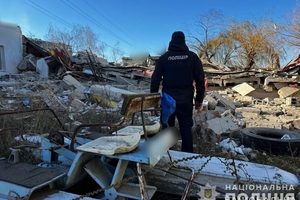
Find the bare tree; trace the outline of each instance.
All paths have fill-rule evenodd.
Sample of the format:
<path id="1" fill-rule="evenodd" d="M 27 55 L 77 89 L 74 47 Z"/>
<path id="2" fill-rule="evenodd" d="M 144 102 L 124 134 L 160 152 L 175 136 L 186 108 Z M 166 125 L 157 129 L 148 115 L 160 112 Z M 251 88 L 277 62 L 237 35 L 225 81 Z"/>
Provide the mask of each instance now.
<path id="1" fill-rule="evenodd" d="M 48 41 L 53 43 L 56 44 L 57 47 L 62 48 L 66 50 L 69 50 L 69 48 L 72 44 L 73 37 L 72 36 L 69 32 L 65 31 L 61 31 L 50 23 L 49 25 L 48 32 L 45 36 L 45 37 Z"/>
<path id="2" fill-rule="evenodd" d="M 99 57 L 104 58 L 106 58 L 105 52 L 107 48 L 107 44 L 103 42 L 99 43 L 95 48 L 96 48 L 95 52 L 97 52 L 95 53 L 99 55 Z"/>
<path id="3" fill-rule="evenodd" d="M 229 39 L 235 43 L 235 49 L 234 54 L 236 55 L 235 64 L 240 63 L 245 69 L 249 69 L 254 66 L 259 67 L 270 67 L 274 61 L 274 56 L 278 56 L 281 51 L 278 40 L 277 34 L 272 25 L 271 21 L 267 20 L 262 20 L 257 24 L 252 23 L 254 22 L 246 21 L 240 22 L 232 21 L 229 29 L 226 34 Z M 278 59 L 276 59 L 278 63 Z"/>
<path id="4" fill-rule="evenodd" d="M 31 38 L 32 39 L 36 38 L 35 34 L 34 34 L 30 31 L 29 30 L 28 34 L 25 34 L 27 38 Z"/>
<path id="5" fill-rule="evenodd" d="M 188 46 L 193 50 L 197 52 L 201 60 L 205 62 L 222 64 L 232 68 L 235 67 L 249 69 L 253 67 L 278 68 L 280 67 L 280 58 L 284 58 L 285 54 L 284 47 L 281 39 L 279 36 L 278 31 L 274 27 L 274 23 L 271 19 L 263 18 L 256 23 L 248 20 L 238 22 L 234 20 L 225 20 L 222 14 L 216 11 L 212 10 L 200 16 L 199 20 L 196 21 L 195 25 L 197 29 L 196 33 L 192 33 L 191 29 L 187 28 L 188 38 Z M 300 27 L 299 29 L 299 36 L 300 34 Z M 299 26 L 300 24 L 300 18 L 299 20 Z"/>
<path id="6" fill-rule="evenodd" d="M 124 51 L 120 48 L 120 44 L 118 41 L 111 50 L 111 59 L 116 63 L 120 62 L 120 61 L 124 54 Z"/>
<path id="7" fill-rule="evenodd" d="M 48 32 L 45 37 L 47 39 L 52 42 L 56 43 L 58 45 L 63 46 L 66 50 L 71 47 L 72 48 L 72 52 L 85 52 L 86 49 L 90 50 L 94 53 L 104 58 L 105 57 L 104 53 L 106 46 L 107 45 L 99 41 L 98 36 L 89 26 L 76 25 L 75 24 L 71 30 L 61 30 L 55 27 L 51 24 L 49 26 Z"/>
<path id="8" fill-rule="evenodd" d="M 289 52 L 295 52 L 299 53 L 300 41 L 300 13 L 299 15 L 300 9 L 300 5 L 298 2 L 296 6 L 293 10 L 293 11 L 287 14 L 283 24 L 274 24 L 274 26 L 280 35 L 287 46 L 289 50 Z"/>
<path id="9" fill-rule="evenodd" d="M 278 26 L 277 24 L 277 27 L 281 34 L 285 36 L 286 38 L 287 43 L 292 46 L 299 47 L 300 47 L 300 13 L 299 15 L 300 9 L 300 4 L 297 4 L 292 13 L 288 14 L 286 18 L 285 23 L 283 26 Z"/>
<path id="10" fill-rule="evenodd" d="M 220 38 L 219 39 L 219 34 L 221 27 L 223 27 L 224 23 L 223 19 L 223 15 L 218 12 L 214 10 L 210 10 L 209 12 L 205 13 L 203 13 L 195 23 L 194 25 L 197 29 L 196 28 L 196 33 L 193 33 L 188 27 L 187 30 L 189 40 L 187 41 L 189 47 L 197 52 L 201 60 L 207 60 L 208 62 L 212 62 L 212 58 L 216 55 L 216 53 L 222 42 Z"/>

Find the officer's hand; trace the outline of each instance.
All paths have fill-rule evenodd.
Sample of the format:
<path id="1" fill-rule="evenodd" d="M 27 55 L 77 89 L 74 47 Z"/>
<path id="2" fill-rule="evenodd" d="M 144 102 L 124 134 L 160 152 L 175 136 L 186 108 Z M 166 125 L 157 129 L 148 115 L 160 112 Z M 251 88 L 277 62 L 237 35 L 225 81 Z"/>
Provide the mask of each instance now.
<path id="1" fill-rule="evenodd" d="M 202 108 L 202 103 L 198 102 L 195 102 L 195 110 L 201 110 Z"/>

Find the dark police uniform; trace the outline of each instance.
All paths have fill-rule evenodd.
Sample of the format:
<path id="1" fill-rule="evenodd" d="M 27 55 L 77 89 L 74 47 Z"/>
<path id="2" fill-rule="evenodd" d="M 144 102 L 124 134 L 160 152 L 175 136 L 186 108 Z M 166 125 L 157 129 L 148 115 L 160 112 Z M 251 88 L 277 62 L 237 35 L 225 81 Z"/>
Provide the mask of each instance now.
<path id="1" fill-rule="evenodd" d="M 193 103 L 194 91 L 193 82 L 196 82 L 196 95 L 195 102 L 202 103 L 204 96 L 205 89 L 204 84 L 204 74 L 202 64 L 198 56 L 194 52 L 190 51 L 185 43 L 185 37 L 182 31 L 177 31 L 172 34 L 172 38 L 169 44 L 168 51 L 160 57 L 155 67 L 151 80 L 150 92 L 158 92 L 161 81 L 162 83 L 162 91 L 174 98 L 176 102 L 176 111 L 169 117 L 168 124 L 170 126 L 174 126 L 175 122 L 175 117 L 177 117 L 182 138 L 182 151 L 187 152 L 193 152 L 193 138 L 191 129 L 193 125 L 193 121 L 192 117 L 193 113 Z M 162 128 L 165 128 L 164 124 Z"/>

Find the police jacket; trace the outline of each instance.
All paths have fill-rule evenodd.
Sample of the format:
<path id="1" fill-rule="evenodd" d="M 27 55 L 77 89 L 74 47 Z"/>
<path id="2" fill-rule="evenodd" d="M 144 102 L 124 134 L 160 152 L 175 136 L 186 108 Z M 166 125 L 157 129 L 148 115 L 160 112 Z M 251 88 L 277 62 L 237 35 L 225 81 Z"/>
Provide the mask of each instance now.
<path id="1" fill-rule="evenodd" d="M 196 84 L 196 96 L 195 101 L 202 103 L 204 96 L 205 89 L 204 84 L 204 74 L 202 64 L 198 56 L 194 52 L 190 51 L 184 42 L 170 41 L 168 51 L 161 56 L 156 64 L 155 69 L 152 75 L 151 80 L 150 92 L 158 92 L 160 84 L 162 83 L 162 91 L 170 95 L 175 99 L 177 104 L 188 103 L 193 103 L 194 91 L 193 82 L 197 83 Z"/>

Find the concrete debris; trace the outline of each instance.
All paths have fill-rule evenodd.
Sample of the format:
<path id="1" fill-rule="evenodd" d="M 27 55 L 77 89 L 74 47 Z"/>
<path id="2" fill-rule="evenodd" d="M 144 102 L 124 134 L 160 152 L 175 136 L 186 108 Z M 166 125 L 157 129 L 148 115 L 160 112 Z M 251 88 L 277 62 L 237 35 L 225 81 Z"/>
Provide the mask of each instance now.
<path id="1" fill-rule="evenodd" d="M 277 90 L 281 89 L 281 88 L 289 86 L 288 85 L 288 83 L 282 82 L 275 82 L 274 85 Z"/>
<path id="2" fill-rule="evenodd" d="M 248 105 L 253 104 L 257 103 L 255 102 L 259 100 L 255 99 L 254 101 L 254 98 L 250 96 L 239 96 L 235 98 L 234 102 L 238 102 L 243 104 L 244 105 Z"/>
<path id="3" fill-rule="evenodd" d="M 260 121 L 247 121 L 246 124 L 246 128 L 255 127 L 263 127 L 267 128 L 282 129 L 283 127 L 283 123 L 280 123 L 270 122 L 266 120 L 262 120 Z"/>
<path id="4" fill-rule="evenodd" d="M 258 105 L 268 105 L 269 103 L 270 102 L 268 98 L 264 98 L 266 99 L 253 99 L 251 104 Z"/>
<path id="5" fill-rule="evenodd" d="M 37 72 L 41 74 L 41 76 L 48 78 L 49 74 L 49 68 L 44 58 L 41 58 L 37 60 L 36 66 Z"/>
<path id="6" fill-rule="evenodd" d="M 295 129 L 300 130 L 300 119 L 297 119 L 293 120 L 292 124 Z"/>
<path id="7" fill-rule="evenodd" d="M 231 118 L 226 116 L 227 117 L 219 118 L 215 118 L 207 121 L 208 125 L 208 128 L 212 129 L 216 134 L 221 134 L 227 131 L 231 131 L 239 129 L 238 128 L 238 126 L 233 122 Z"/>
<path id="8" fill-rule="evenodd" d="M 248 84 L 244 82 L 244 83 L 238 85 L 233 87 L 232 89 L 237 92 L 243 96 L 249 95 L 250 97 L 251 95 L 250 93 L 256 89 L 254 88 Z"/>
<path id="9" fill-rule="evenodd" d="M 45 103 L 48 107 L 53 109 L 56 110 L 66 110 L 67 108 L 59 99 L 54 93 L 49 90 L 43 90 L 42 92 L 41 90 L 41 95 Z"/>
<path id="10" fill-rule="evenodd" d="M 285 104 L 288 106 L 299 106 L 300 104 L 300 99 L 297 97 L 287 97 L 286 100 Z"/>
<path id="11" fill-rule="evenodd" d="M 222 96 L 218 93 L 217 92 L 213 92 L 212 95 L 214 98 L 218 99 L 219 102 L 224 105 L 224 107 L 228 108 L 234 111 L 236 107 L 234 103 L 231 102 Z"/>
<path id="12" fill-rule="evenodd" d="M 223 152 L 231 154 L 231 156 L 233 156 L 241 160 L 248 161 L 249 161 L 248 157 L 247 156 L 251 157 L 249 158 L 256 156 L 255 152 L 250 148 L 244 147 L 244 145 L 240 145 L 240 146 L 233 140 L 229 139 L 231 138 L 227 138 L 223 140 L 219 143 L 219 146 L 225 150 Z"/>
<path id="13" fill-rule="evenodd" d="M 111 63 L 104 59 L 99 57 L 92 52 L 80 52 L 75 55 L 60 47 L 52 47 L 48 50 L 40 43 L 24 37 L 23 42 L 25 52 L 17 67 L 20 73 L 4 75 L 0 77 L 0 106 L 1 110 L 35 109 L 48 107 L 56 111 L 63 111 L 69 114 L 69 123 L 75 126 L 82 123 L 81 119 L 91 112 L 120 112 L 124 94 L 136 94 L 149 93 L 151 77 L 155 66 L 155 62 L 158 58 L 149 55 L 146 61 L 136 62 L 131 59 L 123 58 L 123 64 Z M 208 103 L 207 110 L 199 113 L 194 112 L 194 126 L 201 134 L 201 139 L 211 138 L 210 144 L 218 143 L 224 145 L 230 141 L 223 140 L 226 134 L 238 131 L 246 127 L 264 127 L 278 129 L 300 130 L 300 94 L 298 86 L 300 79 L 296 71 L 290 71 L 290 67 L 284 71 L 274 72 L 258 70 L 238 71 L 216 63 L 203 62 L 205 74 L 208 79 L 207 95 L 204 100 Z M 255 157 L 253 151 L 232 144 L 233 149 L 223 148 L 243 159 L 243 155 Z M 146 121 L 151 121 L 153 116 L 149 114 Z M 141 122 L 140 116 L 135 117 Z M 154 120 L 159 121 L 156 115 Z M 108 119 L 99 119 L 103 122 Z"/>
<path id="14" fill-rule="evenodd" d="M 251 107 L 239 107 L 241 108 L 236 108 L 235 111 L 237 113 L 243 114 L 244 113 L 253 113 L 257 115 L 258 116 L 259 116 L 261 112 L 260 109 L 255 108 Z"/>
<path id="15" fill-rule="evenodd" d="M 298 88 L 290 87 L 284 87 L 278 90 L 278 93 L 280 97 L 281 98 L 291 97 L 300 91 L 299 90 Z"/>
<path id="16" fill-rule="evenodd" d="M 210 110 L 214 110 L 218 104 L 218 100 L 217 100 L 210 95 L 208 95 L 203 99 L 208 102 L 208 107 Z"/>
<path id="17" fill-rule="evenodd" d="M 108 84 L 106 85 L 93 85 L 90 87 L 90 91 L 89 91 L 91 94 L 98 95 L 105 98 L 118 102 L 122 101 L 124 97 L 124 95 L 129 94 L 136 94 L 135 92 L 131 92 L 127 90 L 122 89 L 114 87 L 114 86 Z"/>
<path id="18" fill-rule="evenodd" d="M 285 99 L 281 98 L 274 98 L 273 101 L 274 104 L 277 105 L 283 105 L 285 103 Z"/>
<path id="19" fill-rule="evenodd" d="M 70 110 L 71 108 L 70 112 L 84 111 L 87 106 L 86 104 L 78 99 L 74 99 L 74 101 L 73 99 L 70 105 Z"/>
<path id="20" fill-rule="evenodd" d="M 67 75 L 63 77 L 63 81 L 69 85 L 69 86 L 73 86 L 77 89 L 84 90 L 86 89 L 86 87 L 82 85 L 84 84 L 82 84 L 73 77 L 71 75 Z"/>

